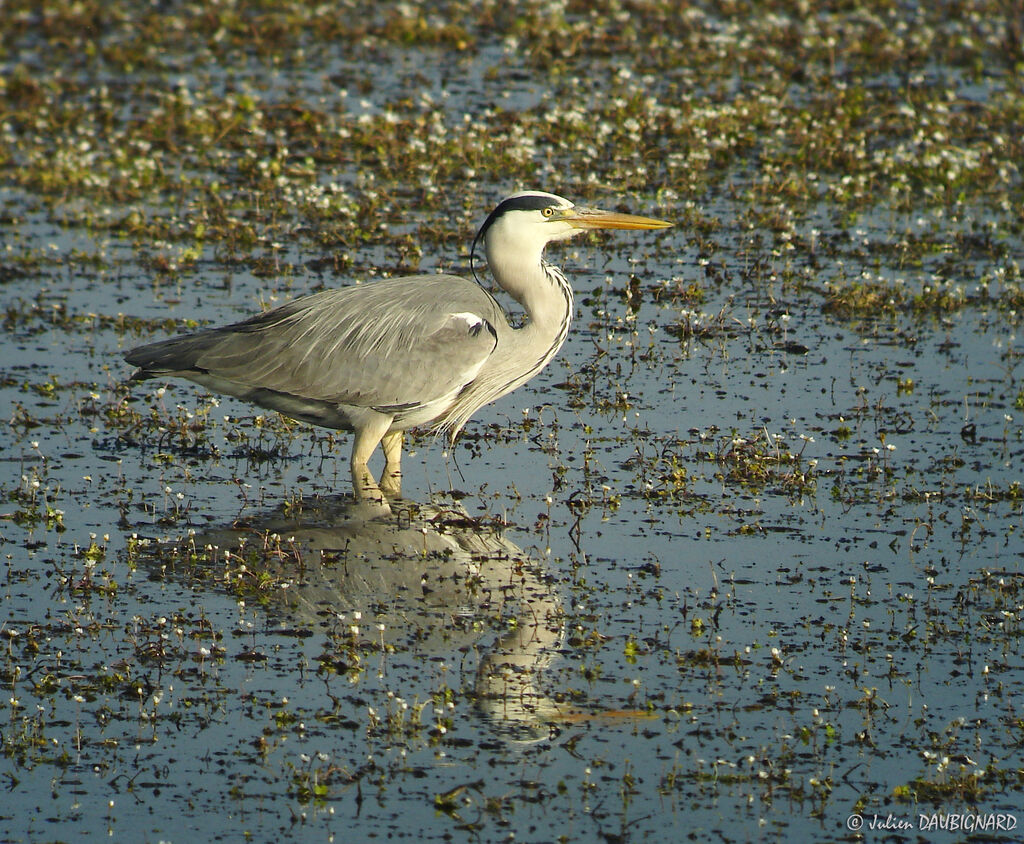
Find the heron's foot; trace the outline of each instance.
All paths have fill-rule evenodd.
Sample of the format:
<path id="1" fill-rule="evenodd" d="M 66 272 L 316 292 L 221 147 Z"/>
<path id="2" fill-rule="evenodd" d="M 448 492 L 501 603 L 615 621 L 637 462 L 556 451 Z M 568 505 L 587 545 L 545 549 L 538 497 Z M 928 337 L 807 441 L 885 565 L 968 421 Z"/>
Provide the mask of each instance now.
<path id="1" fill-rule="evenodd" d="M 380 442 L 385 458 L 385 465 L 381 477 L 380 489 L 390 498 L 401 498 L 401 453 L 403 441 L 403 434 L 400 430 L 385 435 Z"/>
<path id="2" fill-rule="evenodd" d="M 358 508 L 368 516 L 386 516 L 391 514 L 390 506 L 384 493 L 374 479 L 366 466 L 353 468 L 352 477 L 354 494 Z"/>
<path id="3" fill-rule="evenodd" d="M 386 500 L 362 499 L 357 496 L 355 501 L 352 506 L 351 511 L 352 517 L 358 521 L 365 522 L 375 520 L 390 519 L 392 515 L 392 511 L 390 506 Z"/>
<path id="4" fill-rule="evenodd" d="M 401 497 L 401 470 L 390 470 L 386 465 L 380 481 L 380 490 L 387 498 L 396 499 Z"/>

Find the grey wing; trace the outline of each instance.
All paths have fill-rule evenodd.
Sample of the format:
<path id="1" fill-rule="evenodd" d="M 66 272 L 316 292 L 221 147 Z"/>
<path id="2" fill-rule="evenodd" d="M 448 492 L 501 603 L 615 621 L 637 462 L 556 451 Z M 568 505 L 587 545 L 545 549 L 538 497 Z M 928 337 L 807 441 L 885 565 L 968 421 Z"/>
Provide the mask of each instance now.
<path id="1" fill-rule="evenodd" d="M 475 283 L 453 276 L 420 276 L 382 281 L 310 295 L 238 324 L 144 346 L 129 352 L 125 359 L 141 367 L 137 377 L 173 374 L 217 384 L 218 389 L 237 395 L 253 390 L 281 393 L 318 402 L 374 408 L 385 412 L 428 404 L 469 383 L 492 352 L 497 341 L 497 323 L 506 319 L 498 304 Z"/>

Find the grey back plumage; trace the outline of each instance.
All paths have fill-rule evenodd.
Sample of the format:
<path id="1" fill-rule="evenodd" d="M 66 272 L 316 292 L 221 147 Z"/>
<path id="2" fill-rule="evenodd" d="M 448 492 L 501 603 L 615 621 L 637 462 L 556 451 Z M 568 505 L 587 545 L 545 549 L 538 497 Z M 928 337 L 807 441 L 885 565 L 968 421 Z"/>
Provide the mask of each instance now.
<path id="1" fill-rule="evenodd" d="M 126 360 L 139 367 L 135 379 L 168 376 L 182 377 L 308 420 L 309 414 L 296 414 L 293 407 L 273 401 L 273 396 L 341 407 L 369 408 L 401 416 L 462 388 L 475 375 L 497 344 L 497 332 L 510 330 L 501 307 L 478 284 L 455 276 L 428 275 L 378 281 L 309 295 L 239 323 L 146 345 L 127 353 Z M 312 421 L 338 428 L 338 418 L 315 415 Z"/>

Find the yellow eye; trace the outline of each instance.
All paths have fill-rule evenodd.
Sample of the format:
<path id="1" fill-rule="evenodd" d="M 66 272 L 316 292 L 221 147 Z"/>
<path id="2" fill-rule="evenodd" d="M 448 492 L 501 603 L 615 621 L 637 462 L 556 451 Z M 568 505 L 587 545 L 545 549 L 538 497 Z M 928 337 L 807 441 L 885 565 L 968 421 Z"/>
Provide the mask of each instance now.
<path id="1" fill-rule="evenodd" d="M 551 217 L 554 212 L 554 208 L 550 207 L 546 207 L 541 211 L 545 217 Z"/>

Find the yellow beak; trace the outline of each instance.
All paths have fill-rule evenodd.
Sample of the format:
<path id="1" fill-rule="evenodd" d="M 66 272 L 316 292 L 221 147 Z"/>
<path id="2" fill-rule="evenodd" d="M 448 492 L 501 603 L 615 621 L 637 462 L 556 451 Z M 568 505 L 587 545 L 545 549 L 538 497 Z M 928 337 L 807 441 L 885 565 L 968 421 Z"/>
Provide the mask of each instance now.
<path id="1" fill-rule="evenodd" d="M 576 206 L 564 212 L 560 219 L 579 229 L 621 229 L 625 230 L 658 229 L 673 227 L 673 223 L 652 218 Z"/>

